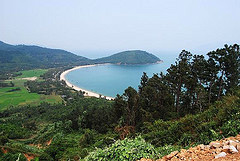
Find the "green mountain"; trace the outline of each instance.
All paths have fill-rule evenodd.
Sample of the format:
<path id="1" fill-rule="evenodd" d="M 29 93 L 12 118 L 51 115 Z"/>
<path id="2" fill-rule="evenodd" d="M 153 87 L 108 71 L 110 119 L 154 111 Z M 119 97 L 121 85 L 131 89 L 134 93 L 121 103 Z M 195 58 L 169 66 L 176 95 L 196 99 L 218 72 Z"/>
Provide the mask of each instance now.
<path id="1" fill-rule="evenodd" d="M 160 59 L 152 54 L 149 53 L 145 51 L 137 50 L 132 50 L 130 51 L 126 51 L 118 53 L 115 54 L 108 57 L 101 58 L 97 59 L 94 60 L 95 63 L 105 63 L 122 64 L 140 64 L 157 63 L 159 60 L 160 62 Z"/>
<path id="2" fill-rule="evenodd" d="M 58 49 L 53 49 L 36 46 L 20 45 L 13 45 L 7 44 L 1 41 L 0 42 L 0 66 L 1 72 L 4 72 L 26 70 L 40 68 L 47 68 L 64 67 L 68 66 L 70 67 L 79 65 L 92 64 L 106 63 L 121 64 L 142 64 L 155 63 L 161 60 L 152 54 L 145 51 L 138 50 L 126 51 L 115 54 L 108 57 L 101 58 L 93 60 L 80 56 L 79 56 L 67 51 Z"/>
<path id="3" fill-rule="evenodd" d="M 0 41 L 0 67 L 3 71 L 11 69 L 12 70 L 32 69 L 35 68 L 48 68 L 64 66 L 71 65 L 71 66 L 78 65 L 87 64 L 92 61 L 91 60 L 81 56 L 78 56 L 70 52 L 58 49 L 53 49 L 45 48 L 37 46 L 17 45 L 10 45 Z"/>

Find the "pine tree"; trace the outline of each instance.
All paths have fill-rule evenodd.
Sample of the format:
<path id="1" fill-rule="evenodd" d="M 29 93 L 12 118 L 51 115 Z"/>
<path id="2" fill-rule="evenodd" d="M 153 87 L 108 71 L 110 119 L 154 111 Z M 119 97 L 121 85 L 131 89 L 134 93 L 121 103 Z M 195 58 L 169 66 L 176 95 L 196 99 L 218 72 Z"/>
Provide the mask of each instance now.
<path id="1" fill-rule="evenodd" d="M 139 88 L 139 94 L 143 93 L 142 92 L 142 89 L 146 86 L 149 79 L 146 73 L 144 72 L 143 71 L 143 76 L 142 74 L 140 85 L 138 86 Z"/>

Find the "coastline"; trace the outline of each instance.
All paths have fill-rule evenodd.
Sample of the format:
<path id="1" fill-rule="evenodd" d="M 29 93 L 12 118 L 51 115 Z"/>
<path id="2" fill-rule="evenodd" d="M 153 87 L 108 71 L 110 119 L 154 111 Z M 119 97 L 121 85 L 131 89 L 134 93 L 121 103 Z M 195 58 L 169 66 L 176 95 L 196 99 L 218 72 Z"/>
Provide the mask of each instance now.
<path id="1" fill-rule="evenodd" d="M 72 71 L 75 70 L 82 68 L 91 67 L 93 67 L 99 65 L 106 65 L 104 64 L 95 64 L 93 65 L 89 65 L 77 66 L 71 69 L 65 71 L 61 73 L 60 78 L 60 80 L 62 80 L 66 82 L 67 86 L 69 86 L 69 87 L 74 89 L 78 91 L 83 91 L 85 92 L 84 96 L 92 97 L 96 97 L 99 98 L 100 96 L 100 94 L 84 89 L 78 87 L 72 84 L 65 78 L 66 74 L 67 74 Z M 112 97 L 101 95 L 101 97 L 106 99 L 109 100 L 114 100 L 114 98 Z"/>

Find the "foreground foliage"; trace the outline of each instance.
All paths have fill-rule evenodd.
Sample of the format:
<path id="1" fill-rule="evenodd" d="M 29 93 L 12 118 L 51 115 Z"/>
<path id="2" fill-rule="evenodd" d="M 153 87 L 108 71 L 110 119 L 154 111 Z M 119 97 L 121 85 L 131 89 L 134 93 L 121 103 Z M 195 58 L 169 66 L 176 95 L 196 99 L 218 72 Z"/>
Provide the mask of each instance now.
<path id="1" fill-rule="evenodd" d="M 64 82 L 58 81 L 59 75 L 63 69 L 53 69 L 42 76 L 43 81 L 28 82 L 24 85 L 31 92 L 43 93 L 47 96 L 54 93 L 61 94 L 63 99 L 62 104 L 56 104 L 42 103 L 37 106 L 29 106 L 13 107 L 0 112 L 0 147 L 8 151 L 5 155 L 0 149 L 0 158 L 7 160 L 25 160 L 23 154 L 32 154 L 38 160 L 79 160 L 83 159 L 88 160 L 133 160 L 143 158 L 158 158 L 171 152 L 183 148 L 187 148 L 196 144 L 208 144 L 210 141 L 236 135 L 240 132 L 240 121 L 239 58 L 239 45 L 233 45 L 208 53 L 209 59 L 206 60 L 203 56 L 196 55 L 192 56 L 190 52 L 184 51 L 181 52 L 175 64 L 170 67 L 166 75 L 162 74 L 155 74 L 152 78 L 148 78 L 146 73 L 143 74 L 138 91 L 131 87 L 127 88 L 122 96 L 118 95 L 113 102 L 102 99 L 92 98 L 84 98 L 82 94 L 65 87 Z M 11 82 L 2 84 L 2 86 L 9 86 L 7 92 L 19 92 L 17 85 L 18 82 Z"/>
<path id="2" fill-rule="evenodd" d="M 225 138 L 223 137 L 233 136 L 237 135 L 240 131 L 240 103 L 239 92 L 238 95 L 224 97 L 222 101 L 218 101 L 207 110 L 202 113 L 194 115 L 188 115 L 178 120 L 169 121 L 157 120 L 153 123 L 147 123 L 143 126 L 144 138 L 151 143 L 156 146 L 162 146 L 168 144 L 177 144 L 182 146 L 186 146 L 192 143 L 199 144 L 208 144 L 210 141 Z"/>
<path id="3" fill-rule="evenodd" d="M 114 161 L 121 160 L 135 160 L 143 158 L 158 158 L 159 156 L 159 154 L 153 146 L 145 141 L 141 136 L 139 136 L 134 139 L 130 139 L 126 138 L 126 139 L 120 141 L 120 140 L 117 141 L 109 147 L 107 147 L 103 149 L 98 149 L 95 151 L 89 154 L 90 155 L 85 158 L 86 161 L 92 161 L 99 160 L 106 161 L 110 160 Z"/>

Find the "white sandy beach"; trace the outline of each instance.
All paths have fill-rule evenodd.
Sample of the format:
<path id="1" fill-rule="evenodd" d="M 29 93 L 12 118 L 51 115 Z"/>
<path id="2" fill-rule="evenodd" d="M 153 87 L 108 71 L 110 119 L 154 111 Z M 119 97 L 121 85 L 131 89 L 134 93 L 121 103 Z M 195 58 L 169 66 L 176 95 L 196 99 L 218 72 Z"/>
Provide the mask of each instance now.
<path id="1" fill-rule="evenodd" d="M 78 87 L 72 84 L 65 78 L 66 74 L 74 70 L 82 68 L 90 67 L 97 66 L 95 65 L 86 65 L 82 66 L 78 66 L 68 70 L 64 71 L 60 76 L 60 80 L 62 80 L 66 82 L 67 86 L 69 86 L 69 87 L 74 89 L 78 91 L 80 91 L 80 90 L 85 92 L 84 96 L 95 97 L 99 98 L 100 94 L 89 91 Z M 103 95 L 101 96 L 109 100 L 113 100 L 114 98 L 107 96 L 103 96 Z"/>

